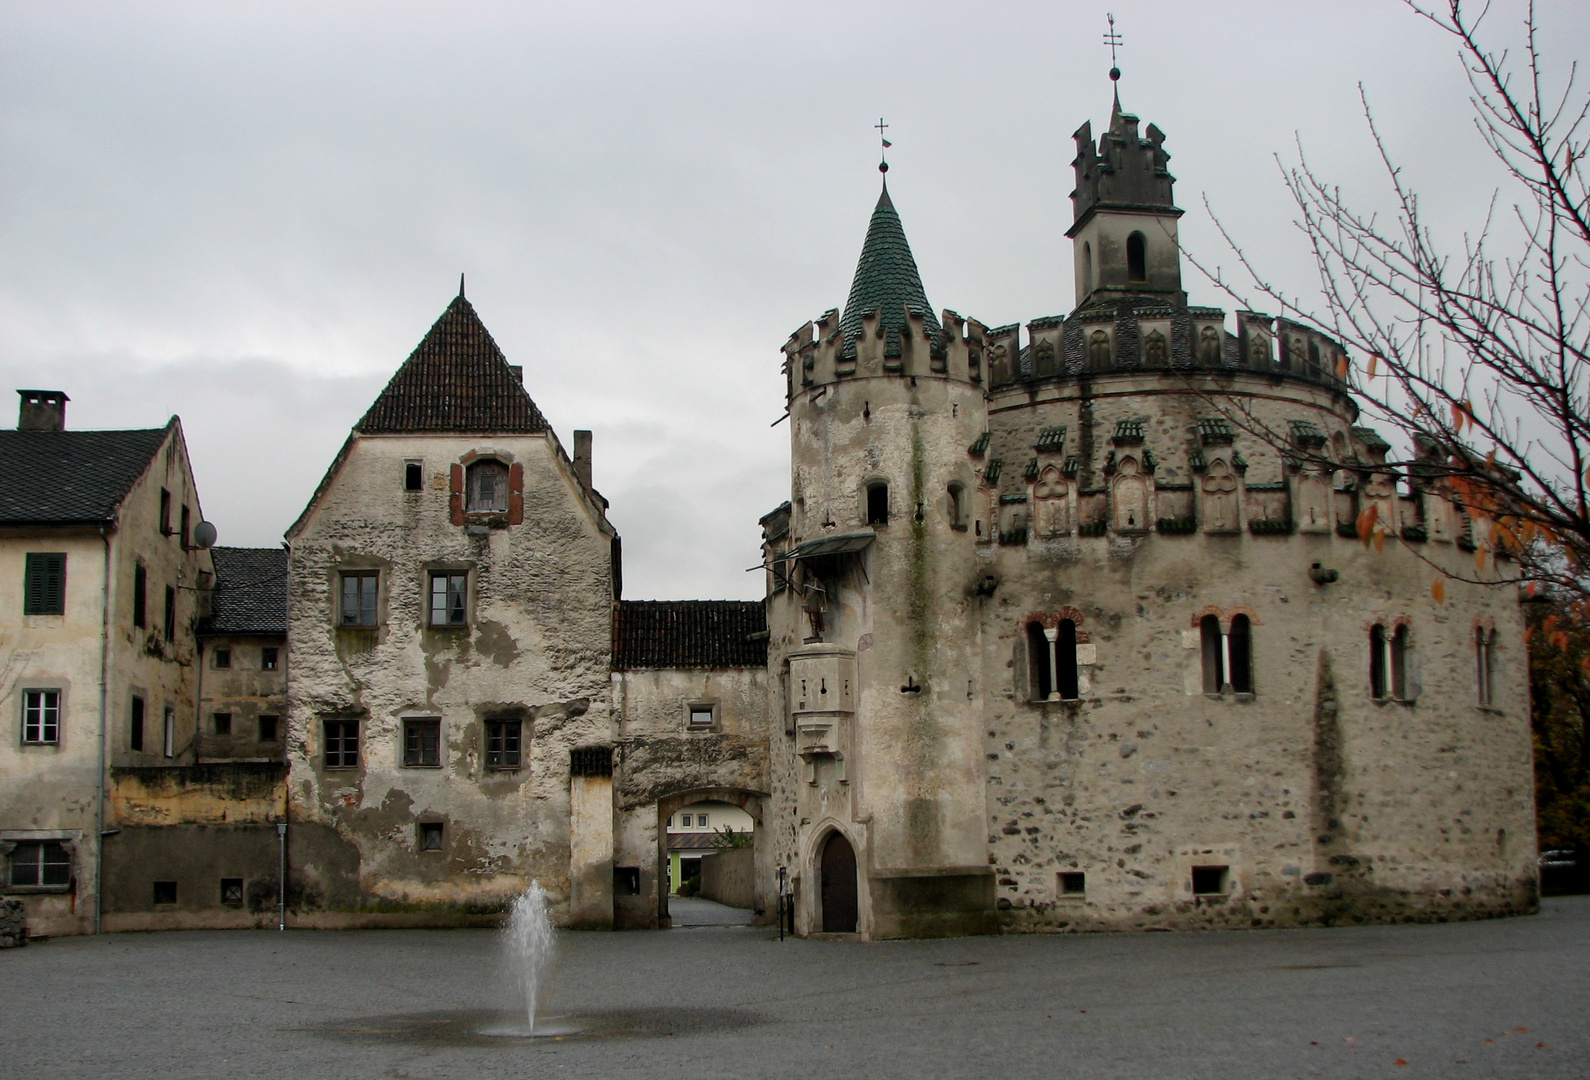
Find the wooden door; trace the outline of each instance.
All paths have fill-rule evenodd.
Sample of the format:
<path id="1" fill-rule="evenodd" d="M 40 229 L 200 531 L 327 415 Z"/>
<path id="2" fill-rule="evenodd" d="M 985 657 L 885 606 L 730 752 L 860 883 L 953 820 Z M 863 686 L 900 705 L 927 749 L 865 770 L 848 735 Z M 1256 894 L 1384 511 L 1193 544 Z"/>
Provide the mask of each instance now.
<path id="1" fill-rule="evenodd" d="M 857 870 L 854 850 L 844 836 L 836 832 L 830 835 L 822 849 L 820 874 L 821 878 L 822 930 L 826 933 L 853 933 L 857 931 L 858 912 L 857 901 Z"/>

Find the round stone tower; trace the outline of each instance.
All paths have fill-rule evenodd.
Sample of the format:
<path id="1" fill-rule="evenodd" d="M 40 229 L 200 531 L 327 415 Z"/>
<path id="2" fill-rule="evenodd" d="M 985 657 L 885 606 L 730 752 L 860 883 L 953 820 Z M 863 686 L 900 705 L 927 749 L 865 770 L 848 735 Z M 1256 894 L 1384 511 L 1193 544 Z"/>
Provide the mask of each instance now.
<path id="1" fill-rule="evenodd" d="M 987 868 L 978 682 L 982 664 L 973 493 L 977 482 L 967 450 L 986 428 L 983 328 L 946 310 L 940 318 L 930 308 L 901 223 L 885 186 L 874 210 L 846 307 L 801 328 L 785 346 L 792 447 L 792 498 L 778 572 L 784 595 L 770 606 L 775 666 L 787 669 L 792 800 L 799 823 L 790 839 L 801 931 L 855 932 L 876 937 L 976 931 L 992 924 L 993 884 Z"/>

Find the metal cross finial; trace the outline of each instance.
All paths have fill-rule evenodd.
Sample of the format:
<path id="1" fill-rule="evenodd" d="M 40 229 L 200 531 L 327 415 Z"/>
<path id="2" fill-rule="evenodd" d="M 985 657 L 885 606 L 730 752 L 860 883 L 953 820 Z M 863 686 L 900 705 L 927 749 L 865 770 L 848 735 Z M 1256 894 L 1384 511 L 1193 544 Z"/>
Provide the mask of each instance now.
<path id="1" fill-rule="evenodd" d="M 1109 75 L 1112 81 L 1118 81 L 1121 73 L 1117 63 L 1116 51 L 1118 47 L 1124 46 L 1124 40 L 1121 34 L 1115 30 L 1115 18 L 1113 13 L 1106 13 L 1109 25 L 1109 31 L 1103 35 L 1103 42 L 1111 47 L 1112 66 Z"/>
<path id="2" fill-rule="evenodd" d="M 882 144 L 882 149 L 880 152 L 880 160 L 879 171 L 886 174 L 889 168 L 886 158 L 886 150 L 892 146 L 892 143 L 884 137 L 884 132 L 886 128 L 890 126 L 880 117 L 878 124 L 874 125 L 880 132 L 880 140 Z"/>

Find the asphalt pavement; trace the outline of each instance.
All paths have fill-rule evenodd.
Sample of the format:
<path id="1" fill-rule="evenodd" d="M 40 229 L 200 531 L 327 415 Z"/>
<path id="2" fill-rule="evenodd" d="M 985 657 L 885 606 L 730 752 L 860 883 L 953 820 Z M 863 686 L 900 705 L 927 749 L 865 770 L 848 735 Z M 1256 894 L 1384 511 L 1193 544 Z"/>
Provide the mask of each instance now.
<path id="1" fill-rule="evenodd" d="M 498 935 L 492 931 L 189 932 L 58 939 L 0 953 L 0 1077 L 48 1078 L 407 1078 L 584 1077 L 1147 1078 L 1587 1078 L 1590 1070 L 1590 896 L 1549 899 L 1538 916 L 1470 923 L 1276 931 L 1020 936 L 884 943 L 778 940 L 776 930 L 730 926 L 661 932 L 559 933 L 559 966 L 543 1014 L 584 1033 L 551 1040 L 483 1036 L 520 1011 L 502 973 Z"/>

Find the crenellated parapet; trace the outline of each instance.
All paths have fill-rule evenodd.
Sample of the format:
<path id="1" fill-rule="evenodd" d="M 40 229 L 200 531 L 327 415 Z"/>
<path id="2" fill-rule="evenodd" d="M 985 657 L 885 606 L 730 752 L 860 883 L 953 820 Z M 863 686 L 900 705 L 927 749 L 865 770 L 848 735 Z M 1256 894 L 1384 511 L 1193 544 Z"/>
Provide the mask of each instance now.
<path id="1" fill-rule="evenodd" d="M 838 309 L 831 309 L 820 318 L 807 323 L 793 333 L 783 347 L 788 402 L 808 389 L 859 378 L 893 376 L 905 378 L 937 377 L 984 385 L 989 349 L 988 330 L 980 323 L 946 308 L 934 327 L 919 313 L 902 309 L 896 321 L 879 309 L 862 314 L 856 322 L 860 332 L 852 338 L 842 329 Z"/>

